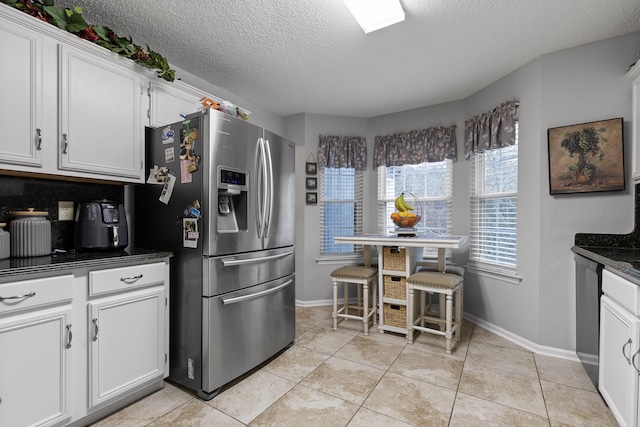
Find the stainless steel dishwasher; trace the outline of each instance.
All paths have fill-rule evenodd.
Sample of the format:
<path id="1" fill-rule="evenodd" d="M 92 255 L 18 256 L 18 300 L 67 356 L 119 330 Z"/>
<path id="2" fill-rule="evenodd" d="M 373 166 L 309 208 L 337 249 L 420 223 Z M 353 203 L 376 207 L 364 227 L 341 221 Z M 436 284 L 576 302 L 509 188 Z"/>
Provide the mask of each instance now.
<path id="1" fill-rule="evenodd" d="M 594 385 L 598 390 L 599 342 L 600 298 L 602 292 L 602 273 L 603 265 L 578 254 L 574 254 L 576 273 L 576 352 L 582 364 Z"/>

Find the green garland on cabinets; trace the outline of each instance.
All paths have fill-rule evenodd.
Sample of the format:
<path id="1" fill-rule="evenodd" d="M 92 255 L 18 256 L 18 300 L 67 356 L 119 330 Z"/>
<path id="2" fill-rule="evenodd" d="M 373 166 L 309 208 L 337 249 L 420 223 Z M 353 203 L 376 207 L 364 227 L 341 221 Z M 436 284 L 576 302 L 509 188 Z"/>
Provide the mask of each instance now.
<path id="1" fill-rule="evenodd" d="M 158 76 L 168 81 L 175 81 L 175 71 L 170 68 L 167 59 L 147 46 L 145 50 L 140 46 L 133 43 L 130 38 L 120 37 L 107 27 L 88 24 L 82 15 L 83 11 L 81 7 L 67 8 L 54 7 L 53 0 L 0 0 L 3 3 L 76 35 L 81 38 L 92 42 L 134 61 L 144 67 L 156 70 Z"/>

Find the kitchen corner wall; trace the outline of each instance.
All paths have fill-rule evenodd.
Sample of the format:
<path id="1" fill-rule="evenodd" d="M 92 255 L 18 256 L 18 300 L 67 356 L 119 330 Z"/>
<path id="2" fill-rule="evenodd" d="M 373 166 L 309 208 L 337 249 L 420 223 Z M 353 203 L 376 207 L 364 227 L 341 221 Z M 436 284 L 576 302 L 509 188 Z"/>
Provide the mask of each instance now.
<path id="1" fill-rule="evenodd" d="M 317 151 L 319 133 L 342 135 L 365 134 L 369 151 L 369 168 L 365 175 L 365 232 L 376 232 L 376 173 L 370 167 L 375 136 L 439 125 L 457 124 L 458 160 L 454 165 L 454 233 L 469 235 L 469 163 L 463 156 L 464 120 L 511 99 L 519 99 L 518 269 L 519 280 L 469 270 L 465 278 L 465 312 L 532 347 L 536 351 L 563 357 L 575 357 L 575 267 L 571 250 L 576 233 L 597 233 L 626 234 L 634 227 L 634 194 L 631 176 L 631 81 L 625 75 L 629 66 L 636 61 L 640 46 L 640 32 L 541 56 L 463 100 L 366 119 L 305 114 L 285 118 L 285 135 L 305 145 L 297 148 L 298 169 L 309 154 Z M 612 118 L 624 117 L 627 189 L 621 192 L 578 194 L 549 196 L 547 128 Z M 299 213 L 297 222 L 304 221 L 296 238 L 297 300 L 307 305 L 327 304 L 331 299 L 329 272 L 336 266 L 318 264 L 318 205 L 304 206 L 304 189 L 296 189 Z M 468 257 L 468 248 L 454 252 L 454 261 L 464 264 Z M 304 172 L 297 172 L 296 179 L 299 186 L 304 186 Z M 297 129 L 293 138 L 287 133 L 290 127 Z"/>
<path id="2" fill-rule="evenodd" d="M 21 177 L 7 176 L 0 175 L 0 222 L 8 223 L 14 218 L 10 215 L 10 211 L 33 209 L 39 211 L 46 211 L 50 214 L 46 217 L 51 223 L 52 236 L 51 241 L 53 249 L 69 250 L 74 248 L 74 227 L 75 221 L 58 221 L 58 201 L 74 201 L 74 214 L 79 203 L 101 199 L 106 199 L 118 203 L 124 203 L 124 186 L 84 182 L 78 182 Z"/>

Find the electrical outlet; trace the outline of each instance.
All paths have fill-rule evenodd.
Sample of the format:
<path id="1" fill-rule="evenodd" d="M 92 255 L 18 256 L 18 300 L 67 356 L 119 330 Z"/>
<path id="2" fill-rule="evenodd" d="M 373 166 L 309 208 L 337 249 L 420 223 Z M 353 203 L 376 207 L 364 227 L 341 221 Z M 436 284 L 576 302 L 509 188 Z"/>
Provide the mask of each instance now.
<path id="1" fill-rule="evenodd" d="M 58 201 L 58 221 L 74 221 L 74 201 Z"/>

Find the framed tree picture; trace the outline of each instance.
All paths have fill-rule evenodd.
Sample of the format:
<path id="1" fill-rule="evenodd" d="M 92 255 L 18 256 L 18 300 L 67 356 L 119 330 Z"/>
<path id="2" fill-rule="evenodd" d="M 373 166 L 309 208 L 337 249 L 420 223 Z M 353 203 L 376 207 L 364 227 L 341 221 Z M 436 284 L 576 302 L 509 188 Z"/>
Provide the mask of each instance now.
<path id="1" fill-rule="evenodd" d="M 549 186 L 551 195 L 577 193 L 616 191 L 625 189 L 623 119 L 619 118 L 605 120 L 552 128 L 548 129 Z"/>

